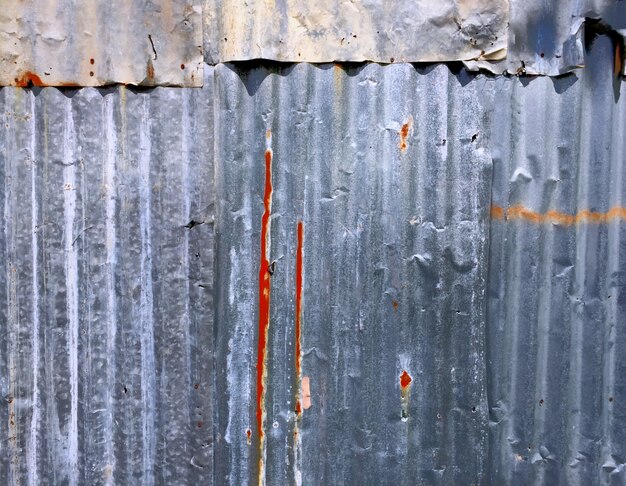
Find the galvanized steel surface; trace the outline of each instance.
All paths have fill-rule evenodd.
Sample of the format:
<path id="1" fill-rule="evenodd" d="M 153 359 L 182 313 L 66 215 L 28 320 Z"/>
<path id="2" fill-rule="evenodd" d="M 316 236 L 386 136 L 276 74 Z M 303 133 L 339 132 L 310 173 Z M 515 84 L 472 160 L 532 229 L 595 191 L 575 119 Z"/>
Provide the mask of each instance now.
<path id="1" fill-rule="evenodd" d="M 29 86 L 98 86 L 110 84 L 201 86 L 203 80 L 202 35 L 202 14 L 199 0 L 104 0 L 76 2 L 69 0 L 9 0 L 3 1 L 0 10 L 0 85 Z"/>
<path id="2" fill-rule="evenodd" d="M 0 339 L 0 436 L 0 475 L 7 484 L 243 484 L 257 481 L 260 469 L 268 484 L 623 484 L 626 440 L 625 327 L 625 241 L 624 82 L 613 77 L 613 45 L 600 36 L 581 74 L 558 78 L 509 78 L 453 72 L 446 66 L 227 64 L 207 69 L 202 90 L 2 89 L 0 205 L 3 210 L 0 309 L 6 328 Z"/>
<path id="3" fill-rule="evenodd" d="M 244 69 L 231 65 L 216 66 L 216 96 L 220 103 L 216 118 L 216 291 L 217 361 L 226 365 L 217 368 L 215 484 L 255 483 L 257 477 L 268 484 L 314 483 L 321 484 L 445 484 L 486 481 L 488 450 L 484 331 L 485 327 L 487 242 L 491 176 L 491 162 L 482 132 L 488 117 L 479 101 L 486 78 L 455 77 L 443 64 L 422 72 L 407 63 L 383 67 L 373 64 L 352 68 L 298 64 L 292 67 Z M 298 220 L 304 224 L 304 246 L 301 372 L 295 367 L 296 255 Z M 307 377 L 311 407 L 298 413 L 299 382 Z M 269 182 L 271 206 L 266 257 L 264 253 L 264 205 Z M 270 296 L 268 322 L 258 299 L 266 291 Z M 257 350 L 258 337 L 266 331 L 268 340 Z M 272 161 L 268 177 L 267 156 Z"/>
<path id="4" fill-rule="evenodd" d="M 607 38 L 598 38 L 579 79 L 573 76 L 558 79 L 536 78 L 527 82 L 497 78 L 495 86 L 500 106 L 493 111 L 491 144 L 494 163 L 493 216 L 490 239 L 488 331 L 491 479 L 494 484 L 536 484 L 555 485 L 626 484 L 626 175 L 626 115 L 625 82 L 618 82 L 622 92 L 617 102 L 611 63 L 613 47 Z"/>
<path id="5" fill-rule="evenodd" d="M 0 409 L 0 481 L 4 484 L 209 484 L 212 477 L 212 385 L 213 351 L 212 260 L 213 256 L 212 83 L 202 90 L 157 89 L 153 91 L 109 90 L 3 89 L 0 93 L 0 208 L 2 216 L 2 257 L 0 261 L 0 371 L 2 405 Z"/>
<path id="6" fill-rule="evenodd" d="M 205 0 L 204 7 L 205 28 L 205 58 L 209 63 L 213 63 L 260 58 L 282 61 L 305 62 L 358 61 L 367 60 L 381 62 L 445 61 L 475 59 L 501 59 L 506 55 L 508 20 L 508 0 L 443 0 L 433 1 L 413 0 L 380 2 L 371 0 L 358 2 L 283 0 L 268 2 L 261 0 Z"/>

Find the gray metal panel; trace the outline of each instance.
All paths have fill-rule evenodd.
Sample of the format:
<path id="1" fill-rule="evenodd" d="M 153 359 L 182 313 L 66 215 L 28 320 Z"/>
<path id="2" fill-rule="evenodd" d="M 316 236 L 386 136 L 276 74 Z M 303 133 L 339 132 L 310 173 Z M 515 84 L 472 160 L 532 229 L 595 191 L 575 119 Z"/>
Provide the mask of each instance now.
<path id="1" fill-rule="evenodd" d="M 26 86 L 30 84 L 37 86 L 98 86 L 117 83 L 153 86 L 157 85 L 202 86 L 203 67 L 202 48 L 202 18 L 200 0 L 93 0 L 85 1 L 63 0 L 8 0 L 2 2 L 0 13 L 0 85 Z"/>
<path id="2" fill-rule="evenodd" d="M 216 164 L 216 283 L 217 368 L 215 484 L 256 483 L 262 458 L 267 484 L 310 484 L 486 484 L 488 449 L 484 335 L 487 244 L 491 173 L 485 126 L 488 116 L 479 101 L 488 84 L 485 77 L 455 76 L 443 65 L 419 71 L 411 65 L 341 67 L 297 64 L 292 67 L 217 65 Z M 268 145 L 273 152 L 269 262 L 273 261 L 266 363 L 258 362 L 262 283 L 269 270 L 261 254 L 262 223 L 267 186 L 265 156 Z M 302 351 L 302 377 L 295 370 L 296 221 L 304 223 Z M 311 407 L 299 419 L 295 412 L 300 378 L 310 379 Z M 263 404 L 265 444 L 261 446 L 257 420 L 260 365 L 265 367 Z M 401 390 L 400 378 L 405 370 L 413 379 L 406 391 Z M 294 429 L 299 422 L 298 438 L 294 441 Z"/>
<path id="3" fill-rule="evenodd" d="M 557 79 L 537 78 L 530 80 L 497 79 L 495 86 L 500 102 L 493 111 L 494 215 L 490 238 L 489 308 L 488 334 L 491 423 L 491 478 L 495 484 L 591 485 L 592 484 L 626 484 L 626 383 L 624 379 L 626 371 L 626 210 L 625 133 L 626 105 L 623 82 L 618 82 L 623 94 L 616 103 L 612 70 L 613 47 L 606 37 L 599 37 L 579 80 L 575 75 Z"/>
<path id="4" fill-rule="evenodd" d="M 157 89 L 153 91 L 108 90 L 6 89 L 0 90 L 0 208 L 2 215 L 2 252 L 0 278 L 0 309 L 4 332 L 0 333 L 0 437 L 0 476 L 3 484 L 165 484 L 210 482 L 212 475 L 212 288 L 213 196 L 212 137 L 213 121 L 211 67 L 203 90 Z M 186 228 L 192 219 L 201 224 Z"/>

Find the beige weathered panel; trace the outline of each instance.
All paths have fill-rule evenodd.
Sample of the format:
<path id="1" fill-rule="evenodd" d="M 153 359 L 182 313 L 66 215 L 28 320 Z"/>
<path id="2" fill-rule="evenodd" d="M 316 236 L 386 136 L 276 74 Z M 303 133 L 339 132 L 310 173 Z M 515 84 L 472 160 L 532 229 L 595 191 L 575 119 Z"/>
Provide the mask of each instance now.
<path id="1" fill-rule="evenodd" d="M 427 62 L 479 59 L 502 59 L 506 54 L 507 40 L 508 0 L 395 0 L 391 1 L 369 0 L 361 1 L 303 0 L 204 0 L 205 46 L 205 58 L 210 63 L 261 58 L 285 61 L 327 62 L 334 61 Z"/>
<path id="2" fill-rule="evenodd" d="M 201 86 L 203 77 L 201 4 L 197 0 L 0 0 L 0 85 L 98 86 L 115 83 L 145 85 Z"/>

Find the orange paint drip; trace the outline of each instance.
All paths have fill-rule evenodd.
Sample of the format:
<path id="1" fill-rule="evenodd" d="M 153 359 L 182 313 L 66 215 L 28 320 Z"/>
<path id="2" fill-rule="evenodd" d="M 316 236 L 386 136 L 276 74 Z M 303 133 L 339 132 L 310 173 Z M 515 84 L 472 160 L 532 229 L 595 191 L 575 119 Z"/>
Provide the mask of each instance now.
<path id="1" fill-rule="evenodd" d="M 526 221 L 537 224 L 547 223 L 558 224 L 564 226 L 569 226 L 584 223 L 594 223 L 598 224 L 607 223 L 617 219 L 626 220 L 626 208 L 618 206 L 612 208 L 606 212 L 593 212 L 585 209 L 575 214 L 569 214 L 553 210 L 541 213 L 528 209 L 521 205 L 516 205 L 507 209 L 494 205 L 491 208 L 491 218 L 497 220 L 509 221 L 518 220 Z"/>
<path id="2" fill-rule="evenodd" d="M 264 212 L 262 217 L 259 276 L 259 325 L 257 369 L 257 405 L 256 418 L 259 441 L 259 483 L 262 483 L 263 467 L 263 457 L 264 431 L 263 427 L 264 415 L 267 343 L 270 320 L 270 296 L 271 290 L 269 248 L 268 242 L 269 238 L 272 195 L 272 151 L 268 148 L 265 152 L 265 169 Z"/>
<path id="3" fill-rule="evenodd" d="M 297 384 L 296 413 L 301 415 L 300 393 L 301 369 L 301 327 L 302 305 L 303 271 L 303 251 L 304 225 L 302 221 L 298 221 L 297 230 L 296 270 L 296 291 L 295 339 L 295 369 Z"/>

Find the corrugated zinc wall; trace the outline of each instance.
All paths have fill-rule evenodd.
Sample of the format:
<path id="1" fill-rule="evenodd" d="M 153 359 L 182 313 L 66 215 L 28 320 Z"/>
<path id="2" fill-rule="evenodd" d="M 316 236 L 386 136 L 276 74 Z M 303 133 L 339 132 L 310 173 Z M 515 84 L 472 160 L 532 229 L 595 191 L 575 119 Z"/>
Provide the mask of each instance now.
<path id="1" fill-rule="evenodd" d="M 618 95 L 625 82 L 613 76 L 614 45 L 599 36 L 581 74 L 558 78 L 495 77 L 436 66 L 226 64 L 206 68 L 203 89 L 2 89 L 0 134 L 2 229 L 0 308 L 6 328 L 0 340 L 0 475 L 7 484 L 246 484 L 264 477 L 267 484 L 622 484 L 624 480 L 624 305 L 624 100 Z"/>

